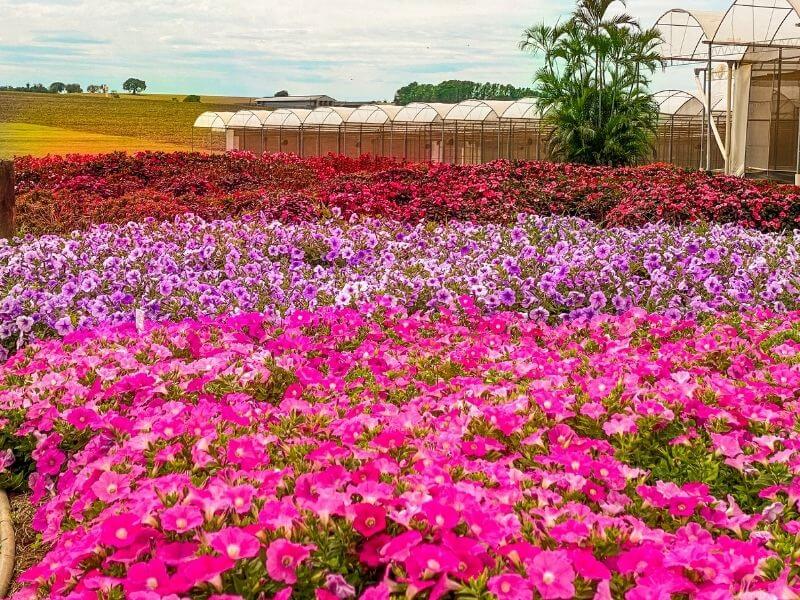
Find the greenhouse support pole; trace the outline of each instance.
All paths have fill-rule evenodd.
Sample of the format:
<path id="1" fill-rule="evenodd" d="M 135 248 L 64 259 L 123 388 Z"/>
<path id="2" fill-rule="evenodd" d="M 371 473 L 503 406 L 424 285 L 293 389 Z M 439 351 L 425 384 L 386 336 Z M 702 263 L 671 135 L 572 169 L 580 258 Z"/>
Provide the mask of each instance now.
<path id="1" fill-rule="evenodd" d="M 502 123 L 502 121 L 498 121 L 498 125 L 497 146 L 497 159 L 499 160 L 501 157 Z"/>
<path id="2" fill-rule="evenodd" d="M 674 121 L 675 115 L 673 114 L 670 118 L 670 126 L 669 149 L 669 163 L 672 164 L 673 162 L 673 149 L 674 127 Z"/>
<path id="3" fill-rule="evenodd" d="M 699 134 L 700 142 L 700 149 L 698 161 L 698 169 L 702 170 L 704 161 L 704 152 L 705 144 L 704 146 L 705 135 L 703 130 L 706 119 L 706 113 L 708 112 L 704 106 L 703 110 L 702 121 Z"/>
<path id="4" fill-rule="evenodd" d="M 708 58 L 706 76 L 706 99 L 707 111 L 706 118 L 707 122 L 706 141 L 706 170 L 711 172 L 711 155 L 712 133 L 712 120 L 713 116 L 712 103 L 712 46 L 709 42 L 708 47 Z"/>
<path id="5" fill-rule="evenodd" d="M 485 123 L 481 122 L 480 130 L 479 145 L 479 158 L 477 162 L 483 163 L 484 159 L 484 124 Z"/>
<path id="6" fill-rule="evenodd" d="M 363 154 L 363 123 L 361 123 L 359 127 L 359 134 L 358 149 L 357 156 L 359 156 Z"/>
<path id="7" fill-rule="evenodd" d="M 778 153 L 779 141 L 778 139 L 780 131 L 781 111 L 782 79 L 782 67 L 783 47 L 779 48 L 778 71 L 777 96 L 776 103 L 775 131 L 774 158 L 773 167 L 776 171 L 779 167 L 778 162 Z"/>
<path id="8" fill-rule="evenodd" d="M 408 149 L 408 127 L 407 122 L 404 128 L 403 154 L 403 159 L 407 161 Z"/>
<path id="9" fill-rule="evenodd" d="M 454 131 L 454 141 L 453 164 L 458 164 L 458 123 L 456 120 Z"/>
<path id="10" fill-rule="evenodd" d="M 317 156 L 321 156 L 321 125 L 318 125 L 317 142 Z"/>
<path id="11" fill-rule="evenodd" d="M 727 62 L 727 89 L 726 112 L 725 156 L 725 174 L 730 176 L 730 157 L 732 145 L 731 135 L 732 117 L 732 92 L 733 94 L 732 62 Z"/>
<path id="12" fill-rule="evenodd" d="M 440 162 L 446 162 L 446 157 L 445 134 L 445 123 L 446 122 L 442 121 L 441 138 L 441 149 L 440 147 L 441 158 Z"/>
<path id="13" fill-rule="evenodd" d="M 0 161 L 0 238 L 11 239 L 16 233 L 15 181 L 14 165 L 13 161 Z"/>

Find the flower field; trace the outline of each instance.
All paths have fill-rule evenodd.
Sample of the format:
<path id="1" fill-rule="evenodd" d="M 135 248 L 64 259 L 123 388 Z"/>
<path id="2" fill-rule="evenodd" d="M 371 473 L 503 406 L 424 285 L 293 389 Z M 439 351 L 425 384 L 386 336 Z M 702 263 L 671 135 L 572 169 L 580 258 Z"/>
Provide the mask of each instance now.
<path id="1" fill-rule="evenodd" d="M 800 246 L 793 232 L 799 211 L 795 188 L 683 172 L 664 166 L 612 170 L 539 163 L 500 163 L 470 167 L 401 164 L 381 159 L 363 159 L 144 154 L 18 160 L 21 224 L 25 235 L 0 244 L 0 339 L 6 352 L 0 370 L 0 486 L 26 492 L 37 508 L 32 525 L 41 535 L 42 558 L 17 579 L 14 598 L 184 599 L 458 599 L 506 600 L 575 598 L 788 600 L 800 597 Z"/>

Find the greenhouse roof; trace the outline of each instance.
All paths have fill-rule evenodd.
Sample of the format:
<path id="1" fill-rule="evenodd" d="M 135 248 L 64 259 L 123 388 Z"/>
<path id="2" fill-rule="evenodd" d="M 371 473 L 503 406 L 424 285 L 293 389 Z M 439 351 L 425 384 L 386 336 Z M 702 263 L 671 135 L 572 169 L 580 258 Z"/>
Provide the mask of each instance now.
<path id="1" fill-rule="evenodd" d="M 216 129 L 225 129 L 230 121 L 236 113 L 232 112 L 222 112 L 206 111 L 197 117 L 194 124 L 194 127 Z"/>
<path id="2" fill-rule="evenodd" d="M 357 108 L 347 117 L 346 122 L 349 123 L 366 124 L 381 125 L 393 121 L 394 118 L 403 107 L 389 104 L 367 104 Z"/>
<path id="3" fill-rule="evenodd" d="M 272 111 L 243 109 L 235 113 L 204 112 L 195 121 L 194 127 L 218 129 L 240 129 L 273 127 L 338 126 L 349 124 L 362 125 L 383 125 L 393 123 L 407 124 L 411 123 L 424 124 L 459 121 L 472 122 L 498 122 L 502 120 L 538 120 L 540 116 L 536 101 L 530 98 L 513 101 L 494 101 L 468 100 L 455 104 L 429 103 L 412 103 L 406 106 L 387 104 L 367 104 L 356 108 L 336 106 L 319 107 L 313 110 L 284 108 Z"/>
<path id="4" fill-rule="evenodd" d="M 469 121 L 473 122 L 498 121 L 503 113 L 515 102 L 512 101 L 466 100 L 454 105 L 445 117 L 445 120 L 452 121 Z"/>
<path id="5" fill-rule="evenodd" d="M 338 126 L 343 124 L 347 119 L 356 109 L 354 108 L 330 106 L 332 107 L 320 107 L 313 110 L 304 118 L 303 125 L 324 126 Z"/>
<path id="6" fill-rule="evenodd" d="M 455 105 L 451 104 L 435 103 L 412 103 L 402 107 L 394 117 L 393 122 L 406 123 L 423 123 L 427 124 L 437 122 L 441 122 L 447 114 Z"/>
<path id="7" fill-rule="evenodd" d="M 653 99 L 659 105 L 659 114 L 669 116 L 693 116 L 702 115 L 704 111 L 704 101 L 700 98 L 692 93 L 680 90 L 663 90 L 653 94 Z"/>
<path id="8" fill-rule="evenodd" d="M 691 61 L 708 60 L 710 46 L 713 61 L 733 61 L 762 62 L 774 59 L 774 53 L 768 50 L 785 47 L 800 48 L 800 0 L 735 0 L 725 12 L 712 12 L 678 9 L 669 10 L 658 19 L 655 26 L 661 33 L 663 40 L 659 52 L 664 59 L 678 61 Z"/>

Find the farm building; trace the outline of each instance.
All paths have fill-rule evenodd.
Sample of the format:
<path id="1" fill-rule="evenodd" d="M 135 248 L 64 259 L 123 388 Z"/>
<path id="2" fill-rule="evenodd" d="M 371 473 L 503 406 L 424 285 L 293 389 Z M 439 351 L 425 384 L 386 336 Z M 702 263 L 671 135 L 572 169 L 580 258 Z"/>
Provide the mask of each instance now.
<path id="1" fill-rule="evenodd" d="M 304 96 L 278 96 L 259 98 L 254 101 L 257 106 L 272 110 L 279 109 L 302 109 L 311 110 L 323 106 L 332 106 L 338 103 L 332 97 L 325 95 L 306 95 Z"/>

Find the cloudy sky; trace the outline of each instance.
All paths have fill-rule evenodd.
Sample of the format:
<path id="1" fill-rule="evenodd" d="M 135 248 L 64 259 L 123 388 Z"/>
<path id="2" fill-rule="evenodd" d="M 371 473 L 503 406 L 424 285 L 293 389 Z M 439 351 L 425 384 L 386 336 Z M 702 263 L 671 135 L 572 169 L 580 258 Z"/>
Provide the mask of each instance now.
<path id="1" fill-rule="evenodd" d="M 287 88 L 292 94 L 326 93 L 340 99 L 355 100 L 391 99 L 396 88 L 410 81 L 433 82 L 454 78 L 528 85 L 537 62 L 515 48 L 523 28 L 539 21 L 553 21 L 570 10 L 573 3 L 558 0 L 65 0 L 0 0 L 0 84 L 22 85 L 28 82 L 52 82 L 107 83 L 115 89 L 130 75 L 146 80 L 150 92 L 258 96 Z M 660 0 L 629 0 L 628 10 L 649 26 L 666 7 Z M 656 87 L 690 86 L 690 76 L 684 71 L 657 75 Z M 699 10 L 725 8 L 726 0 L 683 0 L 683 4 Z"/>

